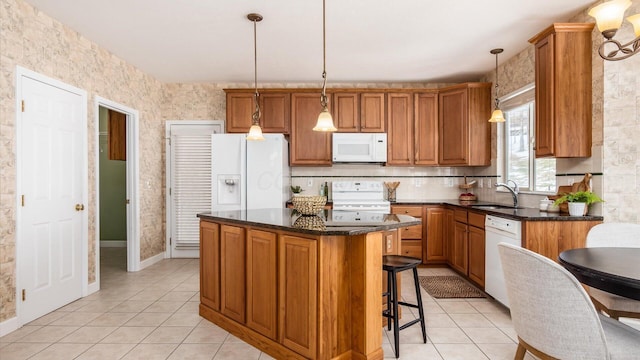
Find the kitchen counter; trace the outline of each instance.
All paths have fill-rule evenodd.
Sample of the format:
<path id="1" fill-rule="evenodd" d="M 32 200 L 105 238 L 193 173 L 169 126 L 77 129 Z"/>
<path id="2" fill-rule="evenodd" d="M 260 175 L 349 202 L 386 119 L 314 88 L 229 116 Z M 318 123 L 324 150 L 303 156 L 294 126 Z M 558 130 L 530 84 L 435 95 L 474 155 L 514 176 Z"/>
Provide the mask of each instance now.
<path id="1" fill-rule="evenodd" d="M 358 359 L 383 360 L 382 337 L 383 282 L 382 257 L 386 254 L 399 254 L 398 232 L 393 229 L 420 224 L 420 220 L 404 215 L 346 216 L 354 213 L 325 210 L 317 216 L 301 216 L 291 209 L 265 209 L 244 211 L 227 211 L 197 214 L 200 219 L 200 297 L 199 314 L 239 338 L 277 359 Z"/>
<path id="2" fill-rule="evenodd" d="M 223 221 L 231 223 L 260 227 L 265 229 L 284 230 L 296 233 L 315 235 L 339 235 L 350 236 L 395 229 L 420 224 L 421 220 L 410 216 L 390 214 L 381 215 L 379 219 L 369 221 L 358 224 L 354 222 L 340 222 L 335 215 L 348 212 L 340 212 L 329 210 L 322 210 L 319 215 L 311 216 L 301 215 L 292 209 L 258 209 L 246 211 L 226 211 L 203 213 L 197 214 L 200 219 L 214 221 Z"/>
<path id="3" fill-rule="evenodd" d="M 478 212 L 509 218 L 522 221 L 603 221 L 603 217 L 594 215 L 578 216 L 571 216 L 566 213 L 556 213 L 541 211 L 537 208 L 521 208 L 515 209 L 505 208 L 495 209 L 477 208 L 473 205 L 489 205 L 494 203 L 475 201 L 471 202 L 448 199 L 435 200 L 401 200 L 391 203 L 391 205 L 446 205 L 455 206 Z"/>

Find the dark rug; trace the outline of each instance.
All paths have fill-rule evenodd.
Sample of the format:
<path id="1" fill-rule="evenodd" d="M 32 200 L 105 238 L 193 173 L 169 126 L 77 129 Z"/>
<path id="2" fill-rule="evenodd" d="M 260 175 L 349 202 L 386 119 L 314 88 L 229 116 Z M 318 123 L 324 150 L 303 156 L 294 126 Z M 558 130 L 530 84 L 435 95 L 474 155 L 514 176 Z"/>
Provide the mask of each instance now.
<path id="1" fill-rule="evenodd" d="M 486 297 L 484 293 L 467 281 L 459 276 L 454 275 L 452 276 L 420 276 L 419 279 L 421 285 L 433 298 L 482 298 Z"/>

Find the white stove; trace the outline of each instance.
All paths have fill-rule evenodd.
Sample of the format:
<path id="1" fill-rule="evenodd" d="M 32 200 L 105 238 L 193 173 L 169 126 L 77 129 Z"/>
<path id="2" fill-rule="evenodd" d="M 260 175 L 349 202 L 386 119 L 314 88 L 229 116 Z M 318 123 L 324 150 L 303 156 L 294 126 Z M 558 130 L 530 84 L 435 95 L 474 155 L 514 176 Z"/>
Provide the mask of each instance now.
<path id="1" fill-rule="evenodd" d="M 382 182 L 374 181 L 334 181 L 332 184 L 332 192 L 333 210 L 338 211 L 367 212 L 390 214 L 390 202 L 384 199 L 384 186 Z"/>

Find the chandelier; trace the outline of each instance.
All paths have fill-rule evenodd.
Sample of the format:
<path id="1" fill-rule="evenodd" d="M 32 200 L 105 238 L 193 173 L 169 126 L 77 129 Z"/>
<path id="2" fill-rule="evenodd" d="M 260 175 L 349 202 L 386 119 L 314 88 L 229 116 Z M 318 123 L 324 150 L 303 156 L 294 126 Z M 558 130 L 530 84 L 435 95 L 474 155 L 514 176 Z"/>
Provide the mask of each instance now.
<path id="1" fill-rule="evenodd" d="M 627 43 L 623 44 L 613 38 L 619 28 L 622 24 L 625 11 L 631 6 L 631 0 L 613 0 L 601 4 L 591 9 L 588 14 L 595 18 L 598 28 L 606 40 L 600 46 L 598 50 L 600 56 L 605 60 L 615 61 L 625 59 L 639 52 L 640 52 L 640 13 L 627 17 L 627 19 L 633 26 L 636 38 Z M 605 51 L 605 46 L 614 50 Z"/>

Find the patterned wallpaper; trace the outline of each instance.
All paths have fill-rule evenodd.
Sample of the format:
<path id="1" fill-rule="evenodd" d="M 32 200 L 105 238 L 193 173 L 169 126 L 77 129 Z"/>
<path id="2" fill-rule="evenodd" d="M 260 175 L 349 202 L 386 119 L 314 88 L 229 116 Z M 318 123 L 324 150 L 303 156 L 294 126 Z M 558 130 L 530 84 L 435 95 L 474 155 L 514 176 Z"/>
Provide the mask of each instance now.
<path id="1" fill-rule="evenodd" d="M 96 45 L 68 27 L 58 22 L 21 0 L 0 0 L 0 50 L 0 139 L 0 246 L 0 322 L 15 316 L 15 228 L 16 214 L 15 201 L 16 195 L 15 140 L 15 97 L 16 65 L 29 69 L 88 91 L 88 126 L 87 131 L 89 151 L 88 227 L 89 241 L 88 257 L 89 261 L 89 283 L 95 282 L 96 270 L 95 258 L 96 248 L 95 230 L 96 198 L 94 165 L 96 137 L 94 103 L 96 95 L 139 110 L 140 147 L 140 164 L 141 260 L 164 251 L 163 216 L 163 194 L 162 179 L 164 167 L 160 160 L 163 149 L 164 128 L 161 114 L 162 96 L 162 84 L 158 81 Z"/>

